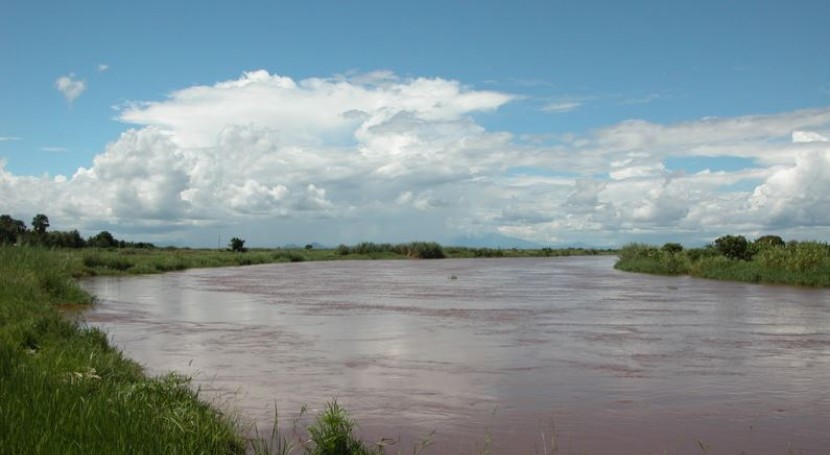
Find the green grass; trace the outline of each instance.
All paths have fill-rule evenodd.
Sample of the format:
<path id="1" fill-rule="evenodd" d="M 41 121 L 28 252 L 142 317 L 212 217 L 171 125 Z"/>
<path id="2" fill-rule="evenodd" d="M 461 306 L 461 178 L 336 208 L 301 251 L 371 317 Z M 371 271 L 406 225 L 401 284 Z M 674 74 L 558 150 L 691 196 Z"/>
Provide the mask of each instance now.
<path id="1" fill-rule="evenodd" d="M 757 283 L 782 284 L 817 287 L 830 287 L 830 246 L 819 242 L 792 242 L 783 246 L 758 245 L 754 247 L 748 260 L 730 259 L 711 247 L 674 251 L 643 244 L 628 244 L 620 250 L 615 268 L 624 271 L 669 275 L 688 275 L 702 278 Z"/>
<path id="2" fill-rule="evenodd" d="M 403 259 L 501 257 L 557 257 L 564 256 L 614 254 L 615 250 L 577 249 L 554 249 L 546 248 L 533 250 L 449 247 L 443 247 L 431 242 L 412 242 L 398 245 L 364 243 L 351 247 L 342 246 L 335 249 L 278 248 L 274 249 L 251 249 L 244 253 L 213 249 L 139 248 L 116 248 L 102 249 L 94 248 L 45 250 L 60 263 L 61 269 L 73 277 L 104 275 L 125 275 L 162 273 L 193 268 L 202 268 L 313 261 L 352 260 L 382 260 Z M 38 247 L 23 247 L 28 250 L 38 250 Z"/>
<path id="3" fill-rule="evenodd" d="M 123 357 L 119 351 L 110 346 L 105 335 L 97 329 L 83 327 L 64 318 L 55 308 L 61 305 L 82 305 L 90 302 L 91 297 L 79 288 L 71 276 L 82 259 L 75 255 L 35 248 L 0 247 L 0 446 L 4 453 L 37 454 L 139 453 L 153 454 L 244 453 L 245 445 L 234 422 L 199 400 L 185 378 L 173 375 L 157 378 L 146 377 L 139 365 Z"/>

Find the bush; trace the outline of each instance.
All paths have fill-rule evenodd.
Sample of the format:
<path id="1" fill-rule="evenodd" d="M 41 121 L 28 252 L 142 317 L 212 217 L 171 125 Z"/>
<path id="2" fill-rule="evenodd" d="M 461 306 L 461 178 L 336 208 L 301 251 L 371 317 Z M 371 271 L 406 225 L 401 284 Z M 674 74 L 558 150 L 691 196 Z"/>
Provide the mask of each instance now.
<path id="1" fill-rule="evenodd" d="M 660 255 L 660 251 L 655 247 L 650 245 L 638 243 L 632 243 L 626 245 L 619 250 L 618 256 L 621 260 L 648 259 L 657 259 Z"/>
<path id="2" fill-rule="evenodd" d="M 694 248 L 686 250 L 685 253 L 687 257 L 691 262 L 695 262 L 702 259 L 707 258 L 715 257 L 721 255 L 717 250 L 710 246 L 711 247 L 699 248 Z"/>
<path id="3" fill-rule="evenodd" d="M 229 249 L 234 252 L 246 252 L 247 248 L 244 247 L 245 240 L 235 237 L 233 237 L 230 241 L 229 245 Z"/>
<path id="4" fill-rule="evenodd" d="M 750 260 L 752 257 L 752 253 L 749 247 L 749 243 L 744 236 L 739 236 L 725 235 L 715 240 L 715 248 L 724 256 L 730 259 L 737 260 Z"/>
<path id="5" fill-rule="evenodd" d="M 785 243 L 783 239 L 779 236 L 773 235 L 766 235 L 758 238 L 754 241 L 755 245 L 762 247 L 784 247 Z"/>
<path id="6" fill-rule="evenodd" d="M 410 257 L 425 259 L 438 259 L 447 257 L 441 245 L 435 242 L 413 242 L 405 245 L 399 245 L 400 254 Z"/>
<path id="7" fill-rule="evenodd" d="M 334 401 L 328 404 L 327 409 L 318 415 L 315 423 L 307 428 L 310 439 L 310 445 L 307 449 L 308 455 L 363 455 L 382 454 L 381 450 L 374 450 L 364 447 L 363 443 L 352 434 L 356 425 L 345 410 Z"/>
<path id="8" fill-rule="evenodd" d="M 662 252 L 663 251 L 667 253 L 674 254 L 679 253 L 683 251 L 683 247 L 681 244 L 677 243 L 665 243 L 662 248 Z"/>

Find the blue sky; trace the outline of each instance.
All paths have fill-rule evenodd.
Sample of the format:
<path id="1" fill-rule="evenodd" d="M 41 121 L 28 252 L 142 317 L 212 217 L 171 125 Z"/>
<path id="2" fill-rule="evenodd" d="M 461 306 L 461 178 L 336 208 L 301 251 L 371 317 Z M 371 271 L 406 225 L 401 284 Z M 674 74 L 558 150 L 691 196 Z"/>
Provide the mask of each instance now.
<path id="1" fill-rule="evenodd" d="M 31 2 L 6 3 L 0 16 L 0 88 L 0 211 L 29 220 L 36 210 L 48 213 L 57 227 L 79 227 L 86 233 L 108 228 L 124 237 L 200 246 L 222 232 L 238 232 L 254 244 L 431 239 L 442 241 L 500 236 L 544 244 L 618 244 L 632 240 L 704 242 L 724 232 L 766 233 L 827 238 L 830 221 L 813 213 L 830 205 L 820 180 L 827 176 L 830 92 L 830 61 L 826 57 L 828 4 L 824 2 L 711 1 L 547 2 L 154 2 Z M 244 147 L 222 135 L 233 127 L 249 129 Z M 332 126 L 331 117 L 355 111 L 352 121 Z M 22 187 L 37 181 L 41 190 L 22 196 Z M 372 103 L 343 95 L 358 90 Z M 251 167 L 231 170 L 228 159 Z M 171 142 L 158 147 L 150 136 Z M 274 86 L 279 77 L 295 84 Z"/>

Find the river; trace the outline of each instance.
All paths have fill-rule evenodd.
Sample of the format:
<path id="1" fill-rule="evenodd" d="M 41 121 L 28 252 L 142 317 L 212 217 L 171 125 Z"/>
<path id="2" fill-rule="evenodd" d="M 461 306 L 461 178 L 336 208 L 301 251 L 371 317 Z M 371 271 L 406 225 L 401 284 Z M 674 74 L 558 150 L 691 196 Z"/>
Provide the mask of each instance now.
<path id="1" fill-rule="evenodd" d="M 191 375 L 203 394 L 237 410 L 246 421 L 255 421 L 262 431 L 270 431 L 276 405 L 286 426 L 306 403 L 311 417 L 333 397 L 357 419 L 363 439 L 392 438 L 400 441 L 396 449 L 409 454 L 413 443 L 433 432 L 433 444 L 424 454 L 489 453 L 501 454 L 552 453 L 548 436 L 555 434 L 558 454 L 745 454 L 830 454 L 830 290 L 722 282 L 683 277 L 662 277 L 614 271 L 614 257 L 549 258 L 313 262 L 183 271 L 164 275 L 90 279 L 81 283 L 99 299 L 81 318 L 107 332 L 117 346 L 156 375 L 172 370 Z"/>

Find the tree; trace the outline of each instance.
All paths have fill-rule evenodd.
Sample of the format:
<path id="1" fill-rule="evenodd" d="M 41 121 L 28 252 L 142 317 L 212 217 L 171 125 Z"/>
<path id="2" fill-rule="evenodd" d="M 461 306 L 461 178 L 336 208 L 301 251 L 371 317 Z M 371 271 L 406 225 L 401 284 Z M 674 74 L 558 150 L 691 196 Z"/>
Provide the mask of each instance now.
<path id="1" fill-rule="evenodd" d="M 49 220 L 47 216 L 43 214 L 36 214 L 31 223 L 32 228 L 39 236 L 45 234 L 46 230 L 50 225 Z"/>
<path id="2" fill-rule="evenodd" d="M 741 260 L 750 260 L 752 256 L 748 242 L 744 236 L 725 235 L 715 240 L 715 248 L 723 255 L 730 259 Z"/>
<path id="3" fill-rule="evenodd" d="M 754 243 L 759 246 L 778 247 L 784 247 L 785 243 L 783 239 L 779 236 L 775 235 L 765 235 L 756 239 Z"/>
<path id="4" fill-rule="evenodd" d="M 241 239 L 237 237 L 233 237 L 230 241 L 229 246 L 230 250 L 236 252 L 244 252 L 248 250 L 244 246 L 245 240 Z"/>
<path id="5" fill-rule="evenodd" d="M 101 231 L 101 232 L 88 240 L 88 245 L 92 247 L 103 248 L 108 248 L 112 247 L 117 246 L 117 242 L 110 232 L 106 231 Z"/>
<path id="6" fill-rule="evenodd" d="M 25 233 L 27 229 L 25 224 L 23 221 L 15 219 L 7 214 L 0 215 L 0 244 L 12 244 L 16 243 L 21 235 Z"/>
<path id="7" fill-rule="evenodd" d="M 671 243 L 665 243 L 662 248 L 662 251 L 672 254 L 674 254 L 679 253 L 683 251 L 683 247 L 681 244 L 677 243 L 673 243 L 669 242 Z"/>

